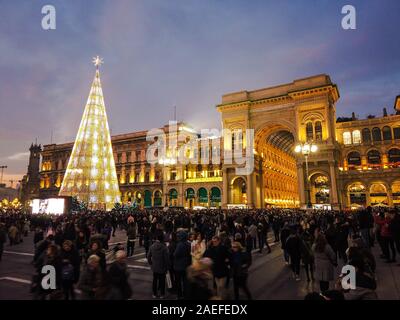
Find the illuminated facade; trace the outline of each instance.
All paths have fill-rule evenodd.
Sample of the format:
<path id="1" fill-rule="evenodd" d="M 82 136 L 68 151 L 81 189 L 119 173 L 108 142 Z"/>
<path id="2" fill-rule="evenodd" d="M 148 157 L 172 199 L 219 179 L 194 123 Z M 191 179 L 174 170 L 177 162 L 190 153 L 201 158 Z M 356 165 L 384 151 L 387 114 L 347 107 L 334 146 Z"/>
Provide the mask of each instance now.
<path id="1" fill-rule="evenodd" d="M 246 152 L 246 136 L 240 142 L 229 136 L 222 136 L 220 142 L 221 148 L 214 148 L 211 138 L 190 157 L 206 154 L 220 158 L 219 164 L 181 164 L 173 162 L 150 164 L 146 161 L 146 152 L 151 142 L 146 141 L 146 131 L 137 132 L 113 136 L 111 140 L 116 167 L 116 173 L 123 203 L 133 202 L 143 207 L 171 205 L 191 208 L 195 206 L 218 207 L 246 206 L 251 207 L 306 207 L 309 199 L 314 208 L 341 208 L 374 205 L 400 205 L 400 114 L 400 98 L 396 97 L 395 110 L 397 114 L 363 120 L 354 118 L 336 120 L 335 104 L 339 98 L 338 88 L 327 75 L 317 75 L 274 87 L 251 91 L 242 91 L 224 95 L 217 109 L 221 116 L 223 128 L 233 130 L 254 129 L 254 171 L 248 175 L 236 175 L 236 169 L 241 165 L 224 163 L 224 151 L 231 150 L 238 142 Z M 57 194 L 73 147 L 71 143 L 58 145 L 44 145 L 42 153 L 42 162 L 40 174 L 40 196 L 45 197 Z M 312 143 L 317 145 L 318 151 L 308 156 L 308 177 L 306 173 L 306 162 L 303 155 L 294 152 L 294 147 L 299 143 Z M 187 124 L 177 123 L 178 130 L 191 130 Z M 169 125 L 162 128 L 168 137 L 176 133 L 168 132 Z M 170 149 L 166 156 L 172 156 Z"/>
<path id="2" fill-rule="evenodd" d="M 113 154 L 107 118 L 100 78 L 99 66 L 100 62 L 99 57 L 96 60 L 96 71 L 82 119 L 63 179 L 58 175 L 55 182 L 55 186 L 60 186 L 60 182 L 62 181 L 59 193 L 60 196 L 75 196 L 80 200 L 88 204 L 88 208 L 111 210 L 115 204 L 120 202 L 120 193 L 117 178 Z M 51 163 L 44 161 L 41 168 L 46 170 L 51 169 Z M 51 184 L 49 177 L 43 181 L 42 185 L 47 187 Z"/>

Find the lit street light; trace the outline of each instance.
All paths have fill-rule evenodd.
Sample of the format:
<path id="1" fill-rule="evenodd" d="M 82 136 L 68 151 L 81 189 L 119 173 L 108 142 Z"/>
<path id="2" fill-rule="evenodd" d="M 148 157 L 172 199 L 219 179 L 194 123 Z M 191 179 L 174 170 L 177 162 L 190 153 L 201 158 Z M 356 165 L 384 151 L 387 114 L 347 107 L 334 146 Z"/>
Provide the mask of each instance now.
<path id="1" fill-rule="evenodd" d="M 308 198 L 307 203 L 307 207 L 310 208 L 312 207 L 310 189 L 309 171 L 308 166 L 308 157 L 310 153 L 314 153 L 318 151 L 318 146 L 312 143 L 311 144 L 307 143 L 303 143 L 305 144 L 300 144 L 296 145 L 295 150 L 296 153 L 302 153 L 305 158 L 306 167 L 307 191 L 307 196 Z"/>

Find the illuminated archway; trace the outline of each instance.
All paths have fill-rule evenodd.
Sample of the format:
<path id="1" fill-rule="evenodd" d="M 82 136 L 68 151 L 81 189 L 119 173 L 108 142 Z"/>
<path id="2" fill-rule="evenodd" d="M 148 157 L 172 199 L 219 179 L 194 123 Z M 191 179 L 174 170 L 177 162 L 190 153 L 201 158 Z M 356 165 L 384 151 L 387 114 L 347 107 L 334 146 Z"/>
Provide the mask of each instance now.
<path id="1" fill-rule="evenodd" d="M 330 181 L 328 177 L 328 175 L 321 173 L 316 173 L 311 176 L 310 180 L 311 186 L 311 198 L 312 198 L 311 202 L 317 204 L 329 204 L 330 202 Z"/>
<path id="2" fill-rule="evenodd" d="M 367 203 L 366 193 L 367 189 L 366 189 L 365 185 L 359 182 L 357 182 L 349 185 L 347 189 L 348 194 L 349 204 L 351 208 L 366 207 Z"/>
<path id="3" fill-rule="evenodd" d="M 371 204 L 372 206 L 377 205 L 383 204 L 384 205 L 388 205 L 388 199 L 387 190 L 386 186 L 382 183 L 372 183 L 370 187 L 370 196 Z"/>
<path id="4" fill-rule="evenodd" d="M 232 191 L 231 200 L 232 198 L 232 204 L 240 204 L 247 205 L 247 199 L 246 182 L 244 178 L 242 177 L 238 177 L 233 180 L 231 189 Z"/>

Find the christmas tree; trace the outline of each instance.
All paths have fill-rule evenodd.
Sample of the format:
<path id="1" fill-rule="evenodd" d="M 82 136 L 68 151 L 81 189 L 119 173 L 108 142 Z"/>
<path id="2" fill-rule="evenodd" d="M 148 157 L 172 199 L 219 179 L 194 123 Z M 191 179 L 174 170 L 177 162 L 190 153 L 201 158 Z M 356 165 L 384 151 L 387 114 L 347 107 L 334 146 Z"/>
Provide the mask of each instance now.
<path id="1" fill-rule="evenodd" d="M 77 197 L 78 200 L 87 203 L 89 209 L 96 209 L 109 210 L 113 209 L 115 204 L 120 202 L 120 194 L 112 148 L 100 77 L 99 66 L 104 62 L 97 56 L 93 61 L 96 67 L 96 71 L 82 119 L 59 194 L 61 196 L 70 196 Z"/>

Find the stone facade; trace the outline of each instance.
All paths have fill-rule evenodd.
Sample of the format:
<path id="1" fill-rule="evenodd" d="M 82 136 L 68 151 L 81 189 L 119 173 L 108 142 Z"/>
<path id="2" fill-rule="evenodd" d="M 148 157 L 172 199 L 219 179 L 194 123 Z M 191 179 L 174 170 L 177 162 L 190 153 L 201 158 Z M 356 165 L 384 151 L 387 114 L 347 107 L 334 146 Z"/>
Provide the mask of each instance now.
<path id="1" fill-rule="evenodd" d="M 387 115 L 386 111 L 383 117 L 358 120 L 354 117 L 337 122 L 335 105 L 339 98 L 338 88 L 327 75 L 319 75 L 296 80 L 291 83 L 253 91 L 243 91 L 224 95 L 217 109 L 221 115 L 223 129 L 227 129 L 219 140 L 220 148 L 213 147 L 211 139 L 199 149 L 194 157 L 207 153 L 209 157 L 218 156 L 220 164 L 151 164 L 146 161 L 146 153 L 151 142 L 146 139 L 146 131 L 112 136 L 113 149 L 123 202 L 135 202 L 142 207 L 170 205 L 188 207 L 198 206 L 211 207 L 245 206 L 258 208 L 271 206 L 288 207 L 306 207 L 310 201 L 315 207 L 344 208 L 371 205 L 400 205 L 400 115 Z M 57 196 L 73 143 L 43 146 L 38 188 L 40 197 Z M 238 143 L 246 156 L 246 129 L 254 130 L 254 169 L 250 175 L 238 175 L 236 169 L 243 166 L 235 163 L 229 164 L 224 159 L 225 154 L 233 151 Z M 309 155 L 307 159 L 302 155 L 294 152 L 294 147 L 301 143 L 313 143 L 318 146 L 318 151 Z M 191 129 L 186 124 L 179 123 L 177 132 Z M 400 112 L 400 97 L 396 97 L 395 106 L 396 114 Z M 169 126 L 161 128 L 169 138 L 176 133 L 169 132 Z M 237 130 L 242 130 L 243 137 L 232 135 Z M 177 148 L 184 142 L 178 142 Z"/>

